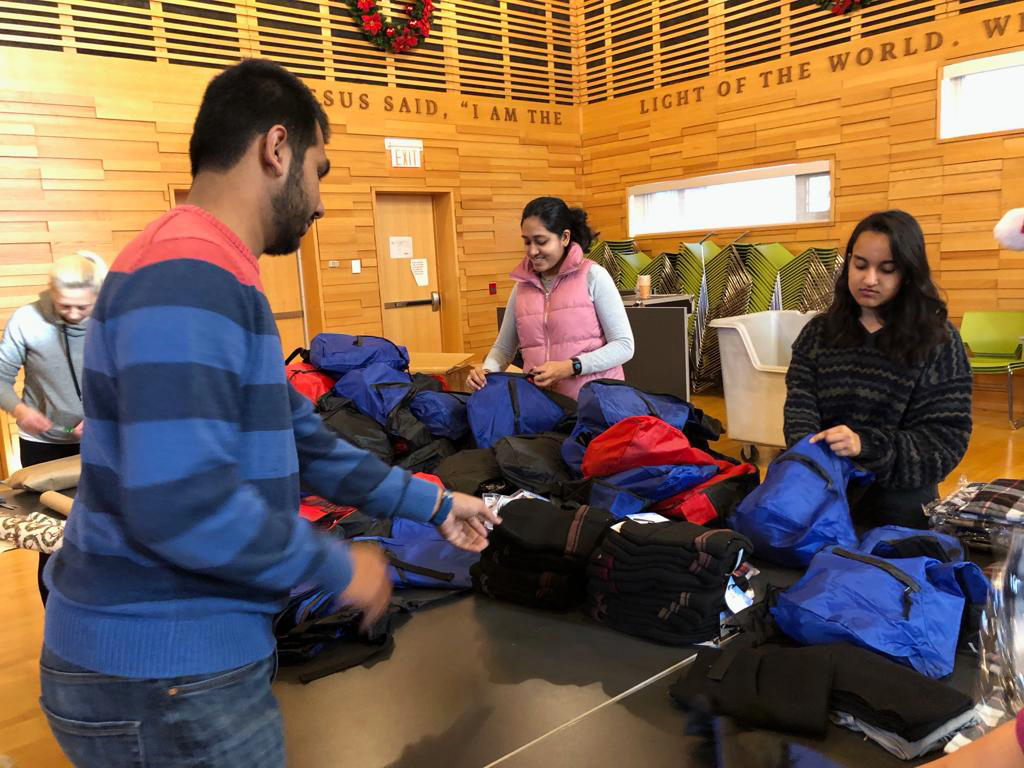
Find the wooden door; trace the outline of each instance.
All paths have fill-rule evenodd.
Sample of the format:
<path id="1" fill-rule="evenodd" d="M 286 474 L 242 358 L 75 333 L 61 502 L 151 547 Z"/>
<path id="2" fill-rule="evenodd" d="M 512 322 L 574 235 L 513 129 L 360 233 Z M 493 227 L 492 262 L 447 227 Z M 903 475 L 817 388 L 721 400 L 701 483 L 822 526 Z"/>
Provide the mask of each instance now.
<path id="1" fill-rule="evenodd" d="M 306 331 L 304 300 L 299 251 L 285 256 L 262 255 L 259 259 L 260 274 L 263 287 L 278 327 L 283 353 L 286 357 L 297 347 L 309 347 Z M 315 224 L 303 238 L 300 248 L 315 247 Z M 189 189 L 176 188 L 174 192 L 175 205 L 186 203 Z"/>
<path id="2" fill-rule="evenodd" d="M 375 232 L 383 331 L 385 337 L 408 348 L 410 352 L 438 352 L 443 350 L 442 342 L 439 287 L 435 246 L 434 208 L 432 196 L 378 193 L 375 198 Z"/>

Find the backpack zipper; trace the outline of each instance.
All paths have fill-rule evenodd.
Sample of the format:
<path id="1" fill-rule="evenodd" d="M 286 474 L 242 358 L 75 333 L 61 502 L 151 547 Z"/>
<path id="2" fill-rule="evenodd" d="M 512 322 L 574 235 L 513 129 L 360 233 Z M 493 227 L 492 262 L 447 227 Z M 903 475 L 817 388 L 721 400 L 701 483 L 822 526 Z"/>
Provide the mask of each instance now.
<path id="1" fill-rule="evenodd" d="M 507 381 L 514 418 L 514 425 L 516 434 L 518 434 L 522 431 L 520 421 L 520 412 L 517 394 L 514 383 L 514 379 L 510 378 Z"/>
<path id="2" fill-rule="evenodd" d="M 831 491 L 834 490 L 833 480 L 827 471 L 811 458 L 799 453 L 785 453 L 776 460 L 777 462 L 792 461 L 800 464 L 810 469 L 823 480 L 826 482 L 827 490 Z"/>
<path id="3" fill-rule="evenodd" d="M 883 559 L 860 553 L 856 553 L 840 548 L 833 548 L 831 551 L 834 555 L 877 567 L 899 581 L 904 585 L 903 597 L 904 619 L 909 619 L 912 602 L 912 593 L 920 592 L 921 588 L 917 581 L 900 569 Z"/>
<path id="4" fill-rule="evenodd" d="M 396 568 L 401 577 L 403 571 L 410 573 L 435 579 L 440 581 L 449 582 L 454 579 L 454 573 L 435 570 L 430 568 L 409 563 L 402 561 L 389 550 L 385 549 L 385 552 L 390 565 Z M 407 580 L 402 576 L 403 581 Z"/>

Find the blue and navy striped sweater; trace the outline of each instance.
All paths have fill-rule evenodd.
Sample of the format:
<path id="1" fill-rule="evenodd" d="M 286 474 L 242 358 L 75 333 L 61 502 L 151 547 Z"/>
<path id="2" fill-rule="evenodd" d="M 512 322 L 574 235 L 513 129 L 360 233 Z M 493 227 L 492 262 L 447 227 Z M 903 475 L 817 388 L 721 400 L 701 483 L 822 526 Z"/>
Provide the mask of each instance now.
<path id="1" fill-rule="evenodd" d="M 297 514 L 300 475 L 303 487 L 381 517 L 399 514 L 425 521 L 434 512 L 438 489 L 339 440 L 323 427 L 308 401 L 287 385 L 274 318 L 260 284 L 257 260 L 235 235 L 206 211 L 183 205 L 153 223 L 124 249 L 112 267 L 90 320 L 85 352 L 83 393 L 86 424 L 82 444 L 82 477 L 61 548 L 46 570 L 51 593 L 46 614 L 45 643 L 54 653 L 72 663 L 110 675 L 147 678 L 214 673 L 265 658 L 274 648 L 271 620 L 295 585 L 311 582 L 341 592 L 351 578 L 351 564 L 342 543 L 316 534 Z"/>

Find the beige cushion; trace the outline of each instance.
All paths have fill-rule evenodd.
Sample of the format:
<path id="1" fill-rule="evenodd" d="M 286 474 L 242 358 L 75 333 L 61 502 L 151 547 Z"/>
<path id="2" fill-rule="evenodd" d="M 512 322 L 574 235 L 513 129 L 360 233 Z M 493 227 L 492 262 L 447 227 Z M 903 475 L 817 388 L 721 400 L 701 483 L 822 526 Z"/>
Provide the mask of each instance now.
<path id="1" fill-rule="evenodd" d="M 78 485 L 81 472 L 81 457 L 76 455 L 27 467 L 14 473 L 4 482 L 12 488 L 19 489 L 23 488 L 39 492 L 46 491 L 57 491 L 72 488 Z"/>

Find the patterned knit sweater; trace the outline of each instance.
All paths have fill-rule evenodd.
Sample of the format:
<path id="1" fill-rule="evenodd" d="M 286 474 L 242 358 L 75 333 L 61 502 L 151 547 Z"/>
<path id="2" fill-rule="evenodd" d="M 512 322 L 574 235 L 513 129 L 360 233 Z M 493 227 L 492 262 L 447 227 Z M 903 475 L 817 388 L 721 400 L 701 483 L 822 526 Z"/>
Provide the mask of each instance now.
<path id="1" fill-rule="evenodd" d="M 866 334 L 862 345 L 842 348 L 833 346 L 827 341 L 823 315 L 811 320 L 794 343 L 792 360 L 786 378 L 788 392 L 785 407 L 785 439 L 790 446 L 806 435 L 844 423 L 859 435 L 863 446 L 857 462 L 874 473 L 880 486 L 895 489 L 917 489 L 937 484 L 958 464 L 966 451 L 972 428 L 972 379 L 964 346 L 956 329 L 948 325 L 949 339 L 931 350 L 923 364 L 909 366 L 892 361 L 874 344 L 878 334 Z"/>

